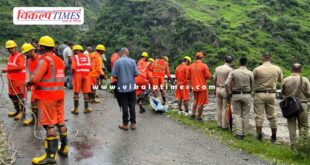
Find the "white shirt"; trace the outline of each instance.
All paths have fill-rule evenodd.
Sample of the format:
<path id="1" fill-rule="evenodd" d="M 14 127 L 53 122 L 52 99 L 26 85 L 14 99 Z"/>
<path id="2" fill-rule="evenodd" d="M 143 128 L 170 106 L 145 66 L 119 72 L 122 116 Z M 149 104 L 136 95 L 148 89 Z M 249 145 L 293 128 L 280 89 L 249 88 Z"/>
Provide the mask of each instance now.
<path id="1" fill-rule="evenodd" d="M 71 58 L 73 54 L 73 53 L 70 47 L 66 47 L 63 52 L 63 58 L 66 64 L 68 64 L 69 60 L 68 62 L 69 59 L 67 58 Z"/>

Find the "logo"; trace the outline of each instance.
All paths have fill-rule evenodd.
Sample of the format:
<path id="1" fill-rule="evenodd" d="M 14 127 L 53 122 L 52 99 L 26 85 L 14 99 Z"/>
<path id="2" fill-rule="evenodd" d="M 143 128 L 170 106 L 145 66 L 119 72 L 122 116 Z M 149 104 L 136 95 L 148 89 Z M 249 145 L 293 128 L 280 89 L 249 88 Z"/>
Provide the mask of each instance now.
<path id="1" fill-rule="evenodd" d="M 84 8 L 82 7 L 15 7 L 13 10 L 13 21 L 15 25 L 82 25 L 84 22 Z"/>

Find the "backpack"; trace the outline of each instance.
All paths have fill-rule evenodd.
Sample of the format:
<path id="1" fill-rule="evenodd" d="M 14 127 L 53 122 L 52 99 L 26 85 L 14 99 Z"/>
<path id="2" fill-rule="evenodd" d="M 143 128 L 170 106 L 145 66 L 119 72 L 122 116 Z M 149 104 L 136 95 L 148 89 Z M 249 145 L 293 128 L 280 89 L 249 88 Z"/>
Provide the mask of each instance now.
<path id="1" fill-rule="evenodd" d="M 300 82 L 298 90 L 297 90 L 293 96 L 286 97 L 286 98 L 282 100 L 279 104 L 282 111 L 283 117 L 287 118 L 291 117 L 296 116 L 304 111 L 302 104 L 300 100 L 299 96 L 296 95 L 301 93 L 303 80 L 302 76 L 300 76 Z"/>

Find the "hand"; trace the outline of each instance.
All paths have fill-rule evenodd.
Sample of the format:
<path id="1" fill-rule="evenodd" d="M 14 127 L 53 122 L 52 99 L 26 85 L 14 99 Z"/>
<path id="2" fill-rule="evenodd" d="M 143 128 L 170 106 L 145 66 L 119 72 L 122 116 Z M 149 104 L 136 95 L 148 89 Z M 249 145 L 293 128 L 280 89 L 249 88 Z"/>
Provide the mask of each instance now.
<path id="1" fill-rule="evenodd" d="M 26 87 L 29 87 L 33 85 L 35 83 L 31 82 L 27 82 L 26 85 Z"/>
<path id="2" fill-rule="evenodd" d="M 106 75 L 102 75 L 101 73 L 100 77 L 101 81 L 102 79 L 107 80 L 107 79 Z"/>
<path id="3" fill-rule="evenodd" d="M 6 73 L 8 71 L 6 70 L 8 69 L 4 68 L 0 70 L 2 74 L 3 73 Z"/>

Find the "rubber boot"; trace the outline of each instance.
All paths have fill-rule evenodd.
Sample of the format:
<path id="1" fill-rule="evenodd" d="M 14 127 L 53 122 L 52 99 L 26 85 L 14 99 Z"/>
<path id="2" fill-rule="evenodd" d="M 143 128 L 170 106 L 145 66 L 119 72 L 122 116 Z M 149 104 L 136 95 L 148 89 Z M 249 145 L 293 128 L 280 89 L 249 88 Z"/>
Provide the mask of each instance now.
<path id="1" fill-rule="evenodd" d="M 256 126 L 257 138 L 260 142 L 261 141 L 263 140 L 262 127 L 260 127 Z"/>
<path id="2" fill-rule="evenodd" d="M 14 100 L 13 103 L 14 107 L 16 111 L 14 112 L 8 112 L 8 116 L 10 117 L 14 117 L 18 115 L 20 110 L 19 107 L 20 109 L 19 105 L 18 100 Z"/>
<path id="3" fill-rule="evenodd" d="M 271 143 L 275 143 L 277 139 L 276 133 L 277 135 L 277 129 L 275 128 L 276 129 L 271 129 L 272 133 L 271 139 Z"/>
<path id="4" fill-rule="evenodd" d="M 35 125 L 35 121 L 37 121 L 34 119 L 38 119 L 38 112 L 37 105 L 32 105 L 31 112 L 32 110 L 31 118 L 29 119 L 24 120 L 23 125 L 27 126 L 30 125 Z"/>
<path id="5" fill-rule="evenodd" d="M 92 112 L 92 109 L 88 107 L 89 103 L 89 100 L 84 100 L 84 113 L 88 113 Z"/>
<path id="6" fill-rule="evenodd" d="M 79 104 L 79 100 L 78 99 L 74 99 L 74 109 L 71 109 L 71 113 L 74 114 L 78 114 L 79 112 L 78 108 Z"/>
<path id="7" fill-rule="evenodd" d="M 100 101 L 99 100 L 95 98 L 96 93 L 94 92 L 93 91 L 90 95 L 90 103 L 100 103 Z"/>
<path id="8" fill-rule="evenodd" d="M 45 152 L 41 157 L 37 157 L 33 158 L 32 162 L 34 165 L 38 165 L 55 164 L 56 162 L 56 155 L 58 144 L 58 139 L 55 137 L 49 137 L 47 138 L 46 138 L 44 146 L 45 146 Z"/>
<path id="9" fill-rule="evenodd" d="M 67 157 L 68 155 L 69 149 L 68 151 L 67 138 L 67 133 L 60 133 L 60 139 L 61 145 L 58 146 L 58 153 L 63 156 Z"/>
<path id="10" fill-rule="evenodd" d="M 167 104 L 166 103 L 166 99 L 165 96 L 162 96 L 163 101 L 163 105 Z"/>
<path id="11" fill-rule="evenodd" d="M 15 120 L 19 120 L 25 116 L 25 108 L 23 104 L 25 104 L 23 103 L 21 104 L 19 104 L 19 108 L 20 110 L 18 114 L 14 117 Z"/>
<path id="12" fill-rule="evenodd" d="M 146 111 L 141 104 L 140 106 L 139 104 L 140 108 L 140 113 L 142 113 L 146 112 Z"/>

